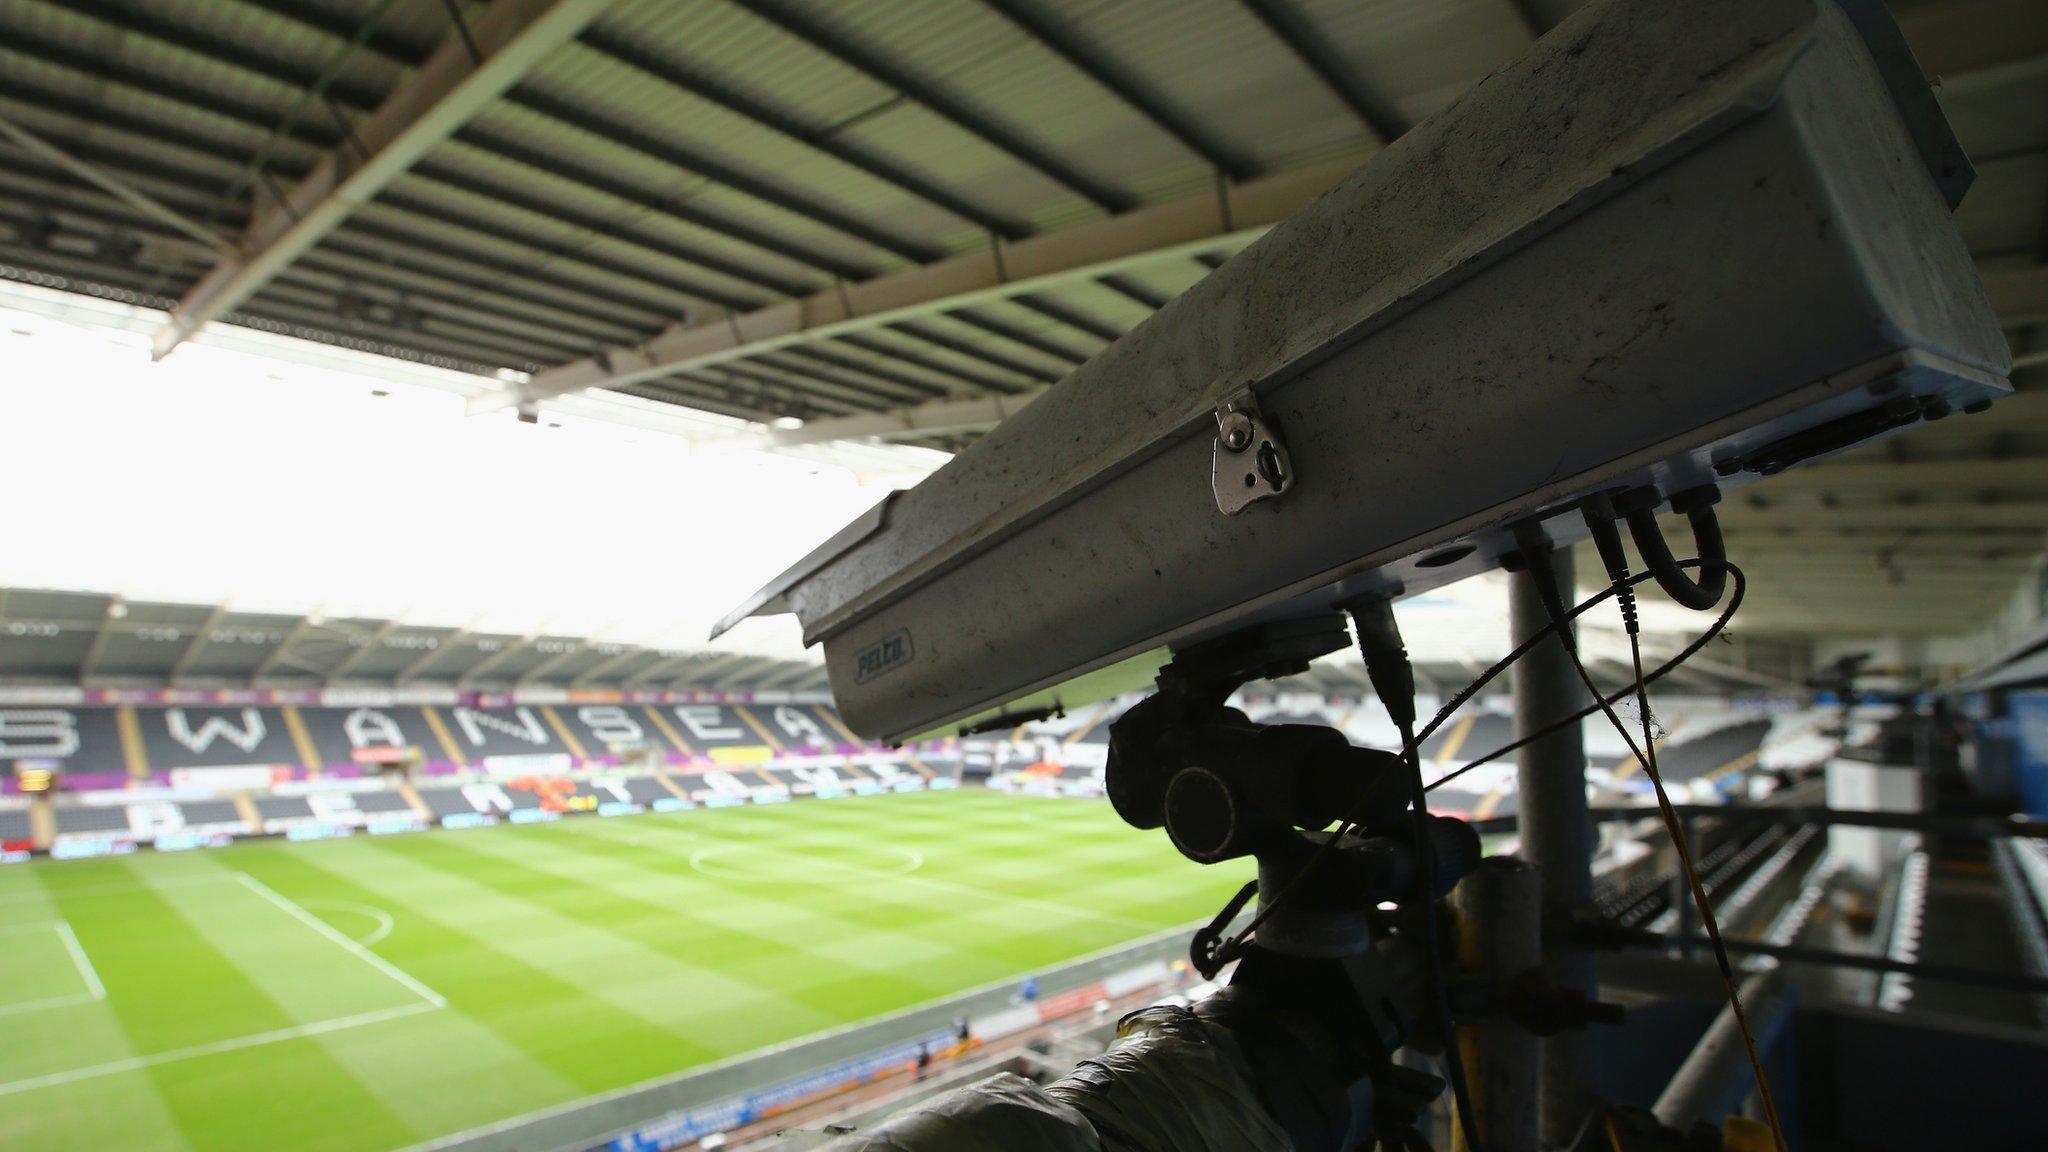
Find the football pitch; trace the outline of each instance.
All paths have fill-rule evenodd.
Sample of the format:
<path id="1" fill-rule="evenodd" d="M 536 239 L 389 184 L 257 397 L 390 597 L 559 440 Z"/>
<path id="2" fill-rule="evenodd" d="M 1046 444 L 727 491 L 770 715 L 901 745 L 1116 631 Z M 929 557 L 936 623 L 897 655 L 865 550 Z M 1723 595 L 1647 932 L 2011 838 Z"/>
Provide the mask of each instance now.
<path id="1" fill-rule="evenodd" d="M 958 790 L 305 843 L 260 840 L 208 852 L 20 865 L 0 871 L 0 1149 L 397 1149 L 947 996 L 1208 916 L 1247 877 L 1248 867 L 1203 869 L 1178 857 L 1162 835 L 1125 828 L 1105 804 Z"/>

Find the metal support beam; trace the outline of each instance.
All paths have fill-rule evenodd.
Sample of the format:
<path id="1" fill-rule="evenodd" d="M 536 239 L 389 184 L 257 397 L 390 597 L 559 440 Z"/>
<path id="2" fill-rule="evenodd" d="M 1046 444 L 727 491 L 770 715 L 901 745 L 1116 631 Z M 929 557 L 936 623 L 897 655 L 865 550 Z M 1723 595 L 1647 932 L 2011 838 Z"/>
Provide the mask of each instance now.
<path id="1" fill-rule="evenodd" d="M 613 388 L 753 356 L 795 344 L 837 337 L 1114 273 L 1151 262 L 1190 256 L 1248 243 L 1322 194 L 1366 159 L 1354 156 L 1228 187 L 1219 194 L 1204 194 L 1134 210 L 1122 215 L 968 253 L 908 271 L 834 289 L 708 323 L 673 327 L 636 348 L 610 348 L 594 356 L 544 371 L 528 383 L 478 395 L 468 402 L 473 415 L 598 387 Z"/>
<path id="2" fill-rule="evenodd" d="M 1019 395 L 996 395 L 955 400 L 942 400 L 900 409 L 810 422 L 796 428 L 769 428 L 721 442 L 749 448 L 781 448 L 848 440 L 899 441 L 924 437 L 987 430 L 1028 405 L 1042 389 Z"/>
<path id="3" fill-rule="evenodd" d="M 235 253 L 235 247 L 226 237 L 137 189 L 134 185 L 99 167 L 86 162 L 15 123 L 12 119 L 0 115 L 0 133 L 22 150 L 58 166 L 109 194 L 125 205 L 189 237 L 217 255 L 227 259 Z"/>
<path id="4" fill-rule="evenodd" d="M 397 621 L 386 621 L 373 630 L 364 644 L 353 651 L 326 673 L 324 685 L 331 685 L 340 680 L 377 651 L 382 641 L 398 627 Z"/>
<path id="5" fill-rule="evenodd" d="M 422 655 L 409 662 L 395 673 L 393 679 L 394 686 L 402 686 L 410 682 L 426 667 L 445 653 L 453 646 L 469 636 L 468 629 L 459 629 L 446 636 L 438 638 L 432 646 Z"/>
<path id="6" fill-rule="evenodd" d="M 571 679 L 570 687 L 575 688 L 587 686 L 600 680 L 614 671 L 648 654 L 646 648 L 628 647 L 604 659 Z"/>
<path id="7" fill-rule="evenodd" d="M 88 684 L 95 669 L 116 630 L 112 621 L 125 613 L 125 601 L 117 595 L 109 600 L 106 611 L 99 622 L 91 646 L 79 670 L 78 679 L 81 686 Z"/>
<path id="8" fill-rule="evenodd" d="M 457 688 L 463 688 L 476 684 L 482 675 L 516 655 L 527 651 L 541 639 L 540 635 L 533 634 L 505 643 L 499 650 L 486 656 L 477 663 L 457 676 L 456 683 Z"/>
<path id="9" fill-rule="evenodd" d="M 626 678 L 622 686 L 629 689 L 639 685 L 658 683 L 672 669 L 693 659 L 695 655 L 667 655 L 660 658 Z"/>
<path id="10" fill-rule="evenodd" d="M 227 613 L 227 606 L 223 604 L 213 608 L 204 622 L 195 632 L 166 676 L 166 682 L 174 686 L 209 642 L 211 633 Z"/>
<path id="11" fill-rule="evenodd" d="M 354 128 L 349 141 L 327 153 L 293 189 L 254 218 L 237 256 L 225 258 L 194 285 L 153 340 L 153 355 L 162 357 L 210 321 L 242 304 L 293 262 L 525 75 L 534 65 L 597 18 L 614 0 L 501 0 L 485 9 L 470 27 L 475 48 L 461 36 L 449 39 L 406 82 Z"/>
<path id="12" fill-rule="evenodd" d="M 278 664 L 288 660 L 290 651 L 296 642 L 315 626 L 316 617 L 310 614 L 300 618 L 281 640 L 257 665 L 250 673 L 250 683 L 253 687 Z"/>
<path id="13" fill-rule="evenodd" d="M 514 688 L 523 688 L 539 683 L 544 675 L 560 665 L 583 654 L 587 649 L 587 645 L 572 643 L 562 651 L 552 655 L 516 679 L 514 683 Z"/>
<path id="14" fill-rule="evenodd" d="M 1589 812 L 1586 791 L 1586 758 L 1581 724 L 1573 724 L 1516 752 L 1518 790 L 1521 799 L 1520 854 L 1540 869 L 1544 922 L 1567 925 L 1578 912 L 1595 907 L 1591 864 L 1597 837 Z M 1541 1041 L 1540 1133 L 1544 1147 L 1563 1147 L 1571 1141 L 1592 1106 L 1588 1052 L 1584 1033 L 1566 1031 Z M 1513 671 L 1514 729 L 1518 739 L 1584 706 L 1584 693 L 1565 644 L 1556 638 L 1534 647 Z M 1591 954 L 1556 935 L 1544 944 L 1544 971 L 1559 987 L 1597 993 L 1597 975 Z M 1536 581 L 1528 570 L 1510 577 L 1511 644 L 1518 646 L 1548 627 L 1550 616 Z M 1574 588 L 1571 553 L 1560 549 L 1531 560 L 1548 564 L 1559 589 Z"/>

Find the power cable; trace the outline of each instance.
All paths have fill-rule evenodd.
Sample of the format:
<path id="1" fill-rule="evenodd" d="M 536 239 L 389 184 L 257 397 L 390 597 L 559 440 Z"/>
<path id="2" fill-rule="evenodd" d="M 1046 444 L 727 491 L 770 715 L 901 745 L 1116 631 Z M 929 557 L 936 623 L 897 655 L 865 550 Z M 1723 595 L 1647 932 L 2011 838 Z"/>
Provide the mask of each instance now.
<path id="1" fill-rule="evenodd" d="M 1413 668 L 1389 600 L 1382 598 L 1353 606 L 1351 612 L 1363 660 L 1375 690 L 1399 729 L 1410 790 L 1411 833 L 1418 862 L 1422 929 L 1433 1012 L 1444 1047 L 1443 1061 L 1458 1121 L 1473 1152 L 1482 1151 L 1461 1051 L 1449 1003 L 1438 924 L 1436 851 L 1430 833 L 1426 786 L 1423 779 L 1415 730 L 1415 696 Z"/>
<path id="2" fill-rule="evenodd" d="M 1742 1038 L 1763 1108 L 1778 1151 L 1788 1152 L 1780 1120 L 1756 1044 L 1742 1006 L 1733 971 L 1708 895 L 1701 881 L 1684 830 L 1661 779 L 1651 735 L 1647 685 L 1641 661 L 1639 630 L 1627 581 L 1625 557 L 1611 531 L 1611 519 L 1594 535 L 1622 604 L 1623 621 L 1630 638 L 1635 684 L 1645 747 L 1638 747 L 1626 724 L 1594 682 L 1566 624 L 1568 618 L 1552 567 L 1530 545 L 1523 547 L 1527 569 L 1577 675 L 1639 763 L 1652 784 L 1661 815 L 1717 962 L 1731 1013 Z M 1647 555 L 1658 554 L 1649 564 L 1661 587 L 1691 608 L 1711 607 L 1720 597 L 1718 581 L 1709 580 L 1705 589 L 1683 582 L 1687 594 L 1681 597 L 1670 582 L 1678 567 L 1658 534 L 1655 547 L 1647 547 L 1642 532 L 1636 531 L 1637 544 Z M 1719 534 L 1710 503 L 1693 505 L 1692 522 L 1705 550 L 1708 534 L 1718 544 Z M 1612 508 L 1592 506 L 1585 513 L 1590 526 L 1612 512 Z M 1653 532 L 1657 528 L 1646 512 L 1630 518 L 1632 531 L 1645 519 Z"/>
<path id="3" fill-rule="evenodd" d="M 1559 629 L 1553 621 L 1479 674 L 1440 708 L 1433 718 L 1411 740 L 1405 739 L 1397 754 L 1405 756 L 1418 748 L 1486 685 Z M 1287 898 L 1341 837 L 1358 829 L 1360 820 L 1348 819 L 1320 845 L 1305 866 L 1269 901 L 1261 897 L 1261 907 L 1244 929 L 1220 945 L 1217 955 L 1225 960 L 1241 951 L 1246 940 Z M 1746 589 L 1746 580 L 1738 567 L 1725 561 L 1694 559 L 1675 562 L 1679 570 L 1721 569 L 1736 582 L 1735 594 L 1719 619 L 1699 638 L 1647 677 L 1652 682 L 1671 672 L 1719 635 L 1727 626 Z M 1596 703 L 1426 786 L 1429 791 L 1472 767 L 1582 720 L 1598 708 Z M 1604 589 L 1576 605 L 1565 617 L 1568 622 L 1624 591 L 1655 579 L 1651 573 L 1642 573 Z M 1361 800 L 1360 808 L 1376 793 L 1381 779 Z"/>

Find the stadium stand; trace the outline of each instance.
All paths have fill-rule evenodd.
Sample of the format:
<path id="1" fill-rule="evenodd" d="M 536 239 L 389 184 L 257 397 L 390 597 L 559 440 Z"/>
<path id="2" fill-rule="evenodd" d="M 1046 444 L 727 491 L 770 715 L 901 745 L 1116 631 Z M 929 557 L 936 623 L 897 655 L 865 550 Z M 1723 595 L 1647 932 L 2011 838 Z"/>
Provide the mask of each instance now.
<path id="1" fill-rule="evenodd" d="M 266 827 L 297 820 L 310 820 L 316 817 L 305 796 L 264 796 L 254 800 L 258 812 Z"/>
<path id="2" fill-rule="evenodd" d="M 670 699 L 571 703 L 466 696 L 425 703 L 283 703 L 253 693 L 245 700 L 180 701 L 167 696 L 160 702 L 0 708 L 0 763 L 56 769 L 60 796 L 54 808 L 56 838 L 83 852 L 92 842 L 187 847 L 213 836 L 274 835 L 309 837 L 643 811 L 697 805 L 722 806 L 952 785 L 962 779 L 1004 790 L 1079 797 L 1102 796 L 1111 724 L 1135 696 L 980 737 L 891 750 L 862 744 L 816 699 Z M 1659 700 L 1660 758 L 1667 778 L 1706 803 L 1746 790 L 1753 775 L 1776 780 L 1818 765 L 1834 750 L 1815 717 L 1714 698 Z M 1386 747 L 1394 742 L 1393 727 L 1375 702 L 1348 697 L 1286 694 L 1240 699 L 1241 709 L 1256 722 L 1334 724 L 1356 743 Z M 1513 723 L 1484 698 L 1431 736 L 1423 745 L 1426 775 L 1440 777 L 1512 740 Z M 1512 758 L 1463 774 L 1432 794 L 1433 808 L 1482 820 L 1516 811 Z M 1610 733 L 1588 729 L 1589 778 L 1608 803 L 1646 803 L 1646 780 Z M 28 841 L 35 833 L 25 812 L 8 811 L 4 841 Z M 15 773 L 1 777 L 9 794 L 19 790 Z"/>
<path id="3" fill-rule="evenodd" d="M 59 837 L 72 836 L 106 836 L 110 834 L 124 838 L 133 832 L 127 808 L 120 806 L 81 806 L 56 808 L 56 831 Z"/>
<path id="4" fill-rule="evenodd" d="M 177 806 L 181 814 L 183 826 L 190 827 L 232 826 L 235 830 L 247 830 L 248 824 L 232 800 L 214 800 L 210 801 L 187 801 Z"/>

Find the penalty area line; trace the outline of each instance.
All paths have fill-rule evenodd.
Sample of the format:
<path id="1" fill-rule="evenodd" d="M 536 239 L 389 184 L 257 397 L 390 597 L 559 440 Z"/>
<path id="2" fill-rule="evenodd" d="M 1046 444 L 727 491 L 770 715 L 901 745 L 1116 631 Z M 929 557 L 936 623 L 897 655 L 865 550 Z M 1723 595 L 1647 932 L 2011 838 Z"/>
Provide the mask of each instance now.
<path id="1" fill-rule="evenodd" d="M 68 921 L 59 919 L 55 924 L 55 929 L 80 976 L 85 981 L 92 1000 L 105 1000 L 107 993 L 104 986 L 82 945 Z"/>
<path id="2" fill-rule="evenodd" d="M 150 1067 L 161 1064 L 228 1052 L 287 1040 L 314 1036 L 438 1010 L 440 1006 L 426 1003 L 416 1003 L 357 1015 L 227 1039 L 165 1052 L 129 1058 L 0 1084 L 0 1097 Z"/>
<path id="3" fill-rule="evenodd" d="M 415 994 L 435 1009 L 448 1006 L 445 998 L 412 976 L 333 927 L 250 874 L 237 872 L 237 878 L 243 885 Z"/>

